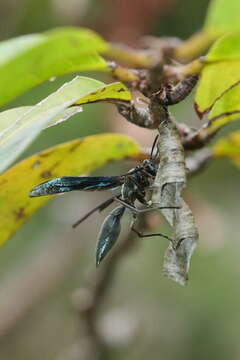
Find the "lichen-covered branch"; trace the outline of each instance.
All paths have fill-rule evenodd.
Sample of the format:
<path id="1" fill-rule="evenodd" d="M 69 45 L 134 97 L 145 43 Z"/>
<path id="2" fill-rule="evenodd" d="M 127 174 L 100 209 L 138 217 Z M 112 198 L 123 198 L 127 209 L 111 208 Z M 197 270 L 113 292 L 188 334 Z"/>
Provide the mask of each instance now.
<path id="1" fill-rule="evenodd" d="M 118 110 L 120 114 L 130 122 L 141 127 L 147 128 L 150 129 L 156 129 L 158 126 L 162 115 L 161 108 L 158 106 L 159 109 L 157 113 L 152 109 L 153 105 L 138 106 L 133 100 L 130 104 L 121 104 L 117 105 Z"/>
<path id="2" fill-rule="evenodd" d="M 157 102 L 162 105 L 167 106 L 176 104 L 184 100 L 191 92 L 195 86 L 198 80 L 198 76 L 196 75 L 192 75 L 194 76 L 190 76 L 185 79 L 181 81 L 176 85 L 175 86 L 170 83 L 164 84 L 159 91 L 155 92 L 152 96 L 156 102 Z"/>

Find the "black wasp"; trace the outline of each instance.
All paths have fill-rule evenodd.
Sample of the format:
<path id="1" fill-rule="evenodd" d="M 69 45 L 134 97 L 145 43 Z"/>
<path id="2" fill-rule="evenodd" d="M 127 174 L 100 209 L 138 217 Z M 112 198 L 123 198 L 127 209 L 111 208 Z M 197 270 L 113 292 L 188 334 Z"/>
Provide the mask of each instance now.
<path id="1" fill-rule="evenodd" d="M 133 216 L 131 224 L 131 230 L 135 232 L 140 238 L 155 236 L 160 236 L 172 241 L 169 237 L 161 233 L 153 234 L 143 234 L 137 230 L 134 226 L 138 214 L 142 212 L 148 211 L 153 209 L 146 199 L 146 191 L 151 187 L 157 172 L 157 165 L 156 160 L 158 153 L 153 157 L 154 148 L 157 141 L 156 137 L 152 147 L 151 155 L 150 159 L 145 159 L 136 167 L 132 169 L 126 174 L 120 176 L 102 177 L 78 177 L 66 176 L 53 179 L 42 183 L 34 187 L 30 193 L 30 197 L 35 197 L 68 192 L 76 190 L 89 191 L 113 190 L 117 188 L 121 187 L 121 192 L 102 203 L 93 209 L 72 226 L 76 227 L 92 214 L 97 211 L 101 212 L 115 201 L 121 204 L 121 205 L 113 209 L 103 222 L 97 239 L 96 260 L 98 266 L 115 243 L 120 233 L 121 227 L 120 222 L 126 208 L 129 209 Z M 140 209 L 135 206 L 136 200 L 145 207 Z"/>

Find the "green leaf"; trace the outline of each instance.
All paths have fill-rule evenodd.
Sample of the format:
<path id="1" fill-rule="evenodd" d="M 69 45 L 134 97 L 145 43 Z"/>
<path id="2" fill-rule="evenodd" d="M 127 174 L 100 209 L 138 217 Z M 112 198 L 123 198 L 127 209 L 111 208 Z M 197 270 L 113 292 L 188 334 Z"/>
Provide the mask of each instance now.
<path id="1" fill-rule="evenodd" d="M 196 93 L 195 102 L 197 111 L 201 118 L 205 113 L 209 113 L 216 102 L 227 92 L 240 81 L 240 32 L 228 35 L 227 35 L 218 40 L 212 47 L 206 57 L 207 62 L 202 71 L 201 78 Z"/>
<path id="2" fill-rule="evenodd" d="M 228 61 L 232 60 L 232 61 L 236 60 L 240 61 L 240 31 L 232 33 L 231 33 L 222 37 L 213 44 L 206 57 L 206 60 L 208 63 L 213 62 Z"/>
<path id="3" fill-rule="evenodd" d="M 137 156 L 140 152 L 139 147 L 133 140 L 125 136 L 117 134 L 103 134 L 75 140 L 53 147 L 30 157 L 24 160 L 13 167 L 0 176 L 0 245 L 4 244 L 9 237 L 36 211 L 46 203 L 51 197 L 29 198 L 28 194 L 32 187 L 48 179 L 66 175 L 71 176 L 85 174 L 93 170 L 102 166 L 110 161 L 118 161 L 131 156 Z"/>
<path id="4" fill-rule="evenodd" d="M 181 61 L 188 62 L 205 53 L 208 48 L 214 43 L 214 41 L 224 34 L 237 31 L 240 31 L 240 23 L 239 18 L 240 8 L 240 4 L 239 0 L 211 0 L 208 8 L 206 16 L 205 23 L 202 29 L 198 32 L 194 34 L 175 50 L 176 57 Z"/>
<path id="5" fill-rule="evenodd" d="M 210 113 L 209 112 L 209 117 L 215 125 L 221 121 L 221 122 L 228 121 L 226 122 L 231 122 L 235 120 L 240 118 L 240 84 L 238 84 L 227 91 L 214 105 Z"/>
<path id="6" fill-rule="evenodd" d="M 240 30 L 240 23 L 239 19 L 240 9 L 240 4 L 239 0 L 211 0 L 207 13 L 206 22 L 205 20 L 204 30 L 218 35 L 231 31 Z"/>
<path id="7" fill-rule="evenodd" d="M 21 107 L 10 109 L 0 113 L 0 139 L 2 139 L 3 134 L 9 132 L 13 126 L 17 129 L 21 129 L 19 128 L 24 125 L 17 121 L 28 112 L 29 112 L 34 109 L 34 106 L 24 106 L 22 107 Z M 74 106 L 67 109 L 61 114 L 56 117 L 57 118 L 52 118 L 48 124 L 47 127 L 53 126 L 60 123 L 60 122 L 65 121 L 70 117 L 76 114 L 77 113 L 82 112 L 82 107 L 78 106 Z"/>
<path id="8" fill-rule="evenodd" d="M 28 35 L 6 41 L 0 43 L 0 106 L 8 102 L 17 96 L 39 84 L 50 79 L 64 74 L 88 70 L 107 70 L 107 63 L 97 53 L 105 52 L 108 48 L 107 43 L 99 36 L 91 30 L 71 27 L 60 28 L 46 32 L 41 35 Z"/>
<path id="9" fill-rule="evenodd" d="M 30 108 L 27 112 L 20 110 L 11 110 L 10 119 L 11 125 L 0 133 L 0 172 L 2 171 L 14 161 L 38 135 L 43 129 L 64 119 L 68 115 L 70 116 L 80 109 L 78 108 L 74 111 L 66 109 L 75 104 L 88 103 L 96 101 L 109 100 L 114 100 L 129 101 L 131 97 L 130 93 L 124 85 L 120 83 L 115 83 L 108 85 L 96 80 L 84 77 L 77 77 L 70 82 L 63 85 L 62 87 L 35 106 Z M 4 112 L 0 117 L 0 122 L 3 121 L 6 126 L 8 112 Z M 23 114 L 17 115 L 21 112 L 25 112 Z"/>
<path id="10" fill-rule="evenodd" d="M 28 35 L 25 35 L 15 38 L 0 42 L 0 64 L 1 66 L 5 64 L 7 62 L 13 59 L 18 55 L 19 55 L 29 49 L 33 46 L 35 46 L 41 42 L 43 38 L 43 36 L 39 34 L 32 34 Z"/>
<path id="11" fill-rule="evenodd" d="M 212 149 L 214 157 L 219 158 L 225 157 L 231 159 L 235 165 L 240 166 L 240 131 L 235 131 L 229 135 L 225 138 L 222 138 L 215 143 Z"/>
<path id="12" fill-rule="evenodd" d="M 209 121 L 201 129 L 201 137 L 206 139 L 210 139 L 216 132 L 225 126 L 235 121 L 240 120 L 240 83 L 239 85 L 234 86 L 224 93 L 225 94 L 216 101 L 209 114 Z"/>
<path id="13" fill-rule="evenodd" d="M 216 101 L 217 101 L 235 84 L 237 85 L 240 79 L 240 61 L 235 62 L 231 61 L 231 62 L 224 61 L 224 62 L 215 63 L 207 65 L 203 70 L 202 75 L 197 88 L 196 93 L 195 99 L 196 109 L 200 117 L 210 112 Z"/>

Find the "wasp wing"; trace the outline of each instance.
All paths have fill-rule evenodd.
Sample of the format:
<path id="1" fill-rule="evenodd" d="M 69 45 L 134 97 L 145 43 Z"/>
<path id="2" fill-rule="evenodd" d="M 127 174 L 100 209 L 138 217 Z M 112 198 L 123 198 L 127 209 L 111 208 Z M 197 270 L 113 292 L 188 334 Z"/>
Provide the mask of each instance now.
<path id="1" fill-rule="evenodd" d="M 30 192 L 29 197 L 35 197 L 68 192 L 76 190 L 89 191 L 93 191 L 110 190 L 118 187 L 122 185 L 124 181 L 124 177 L 119 176 L 105 177 L 75 177 L 68 176 L 64 177 L 60 177 L 42 183 L 34 187 Z"/>

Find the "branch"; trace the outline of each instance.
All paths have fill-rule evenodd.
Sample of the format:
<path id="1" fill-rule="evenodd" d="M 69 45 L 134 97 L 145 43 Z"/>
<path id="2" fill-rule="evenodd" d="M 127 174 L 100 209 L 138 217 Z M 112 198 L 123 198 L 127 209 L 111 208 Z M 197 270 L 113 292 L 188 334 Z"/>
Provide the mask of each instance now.
<path id="1" fill-rule="evenodd" d="M 106 54 L 108 58 L 114 61 L 119 62 L 124 65 L 130 67 L 138 69 L 138 68 L 142 69 L 151 67 L 151 60 L 150 53 L 147 51 L 134 49 L 126 45 L 118 44 L 111 44 L 110 48 Z"/>
<path id="2" fill-rule="evenodd" d="M 203 148 L 205 149 L 202 149 L 193 154 L 193 155 L 186 158 L 186 167 L 188 172 L 187 175 L 189 176 L 193 176 L 206 168 L 206 167 L 212 159 L 213 154 L 211 149 L 207 148 Z"/>
<path id="3" fill-rule="evenodd" d="M 180 124 L 179 123 L 178 128 L 181 138 L 181 140 L 185 150 L 194 150 L 199 149 L 203 147 L 210 142 L 210 141 L 217 133 L 221 128 L 220 126 L 214 126 L 214 121 L 210 120 L 204 124 L 198 130 L 194 130 L 189 127 L 185 124 Z"/>
<path id="4" fill-rule="evenodd" d="M 67 351 L 63 359 L 67 359 L 76 358 L 83 358 L 86 360 L 106 360 L 108 357 L 108 348 L 97 328 L 97 319 L 101 307 L 104 301 L 106 295 L 109 291 L 112 285 L 115 275 L 117 267 L 124 255 L 134 248 L 137 242 L 134 232 L 129 232 L 115 248 L 111 252 L 111 253 L 96 271 L 90 280 L 88 286 L 84 289 L 76 290 L 74 298 L 74 306 L 79 318 L 79 323 L 81 327 L 80 340 Z M 80 343 L 84 346 L 79 346 Z"/>
<path id="5" fill-rule="evenodd" d="M 154 92 L 155 92 L 165 83 L 169 84 L 170 81 L 176 83 L 192 76 L 198 75 L 201 71 L 205 64 L 205 59 L 202 57 L 195 60 L 185 65 L 167 65 L 169 61 L 169 57 L 176 47 L 172 45 L 167 44 L 164 39 L 159 38 L 154 41 L 161 45 L 150 48 L 141 53 L 144 59 L 141 66 L 135 66 L 135 69 L 130 69 L 118 64 L 113 61 L 109 62 L 109 68 L 113 77 L 125 83 L 130 87 L 138 90 L 148 97 Z M 116 60 L 121 60 L 121 57 L 124 53 L 124 57 L 133 56 L 133 53 L 138 58 L 139 54 L 139 50 L 135 50 L 131 49 L 129 54 L 125 48 L 125 51 L 119 50 L 118 56 L 116 56 Z M 176 43 L 176 39 L 174 37 L 174 43 Z M 133 67 L 134 63 L 130 62 Z M 141 71 L 136 69 L 141 68 Z M 143 55 L 145 52 L 145 59 Z"/>
<path id="6" fill-rule="evenodd" d="M 138 84 L 140 80 L 140 78 L 137 70 L 132 70 L 117 64 L 114 62 L 112 61 L 107 63 L 111 72 L 112 77 L 117 79 L 125 83 L 131 83 L 131 85 L 133 88 L 135 83 Z"/>
<path id="7" fill-rule="evenodd" d="M 141 127 L 147 128 L 150 129 L 156 129 L 164 116 L 164 112 L 162 107 L 155 103 L 151 102 L 151 103 L 144 106 L 139 106 L 133 101 L 129 104 L 124 104 L 116 105 L 119 112 L 125 119 L 132 123 Z"/>
<path id="8" fill-rule="evenodd" d="M 188 39 L 186 41 L 182 42 L 178 48 L 176 48 L 174 55 L 173 53 L 174 58 L 181 62 L 187 62 L 203 54 L 213 43 L 216 39 L 216 34 L 213 34 L 206 31 L 202 31 L 196 33 Z"/>
<path id="9" fill-rule="evenodd" d="M 167 106 L 174 105 L 184 100 L 191 92 L 197 83 L 198 79 L 198 75 L 192 75 L 181 81 L 175 86 L 170 83 L 168 83 L 162 86 L 160 90 L 156 92 L 151 96 L 155 103 L 156 102 L 160 104 L 160 105 Z"/>

